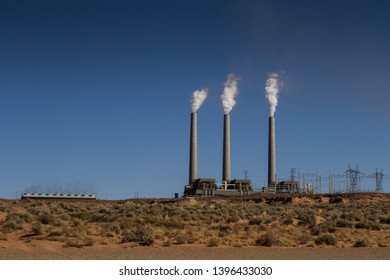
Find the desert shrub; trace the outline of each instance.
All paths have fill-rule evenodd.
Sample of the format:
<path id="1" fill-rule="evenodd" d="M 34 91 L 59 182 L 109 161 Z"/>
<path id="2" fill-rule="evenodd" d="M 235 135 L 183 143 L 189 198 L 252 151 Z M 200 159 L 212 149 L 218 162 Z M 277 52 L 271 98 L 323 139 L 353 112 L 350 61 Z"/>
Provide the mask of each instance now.
<path id="1" fill-rule="evenodd" d="M 312 234 L 316 236 L 320 234 L 322 231 L 321 227 L 317 226 L 315 226 L 310 229 Z"/>
<path id="2" fill-rule="evenodd" d="M 267 233 L 260 237 L 261 238 L 256 239 L 255 244 L 257 246 L 265 246 L 269 247 L 275 245 L 280 245 L 281 242 L 278 239 L 275 234 L 271 232 L 267 232 Z"/>
<path id="3" fill-rule="evenodd" d="M 381 225 L 378 223 L 370 221 L 363 221 L 355 224 L 355 228 L 360 229 L 366 229 L 377 230 L 381 230 Z"/>
<path id="4" fill-rule="evenodd" d="M 95 213 L 91 215 L 89 221 L 92 222 L 96 222 L 100 223 L 111 222 L 113 221 L 114 217 L 109 215 L 105 213 Z"/>
<path id="5" fill-rule="evenodd" d="M 185 233 L 180 231 L 181 232 L 177 232 L 175 236 L 176 244 L 185 244 L 187 243 L 189 238 L 188 234 Z"/>
<path id="6" fill-rule="evenodd" d="M 33 206 L 29 208 L 28 207 L 28 212 L 32 214 L 37 216 L 43 213 L 43 210 L 41 206 Z"/>
<path id="7" fill-rule="evenodd" d="M 67 240 L 67 237 L 65 233 L 57 229 L 49 232 L 45 239 L 51 241 L 58 241 L 63 242 Z M 69 247 L 71 247 L 70 245 Z"/>
<path id="8" fill-rule="evenodd" d="M 122 243 L 129 242 L 136 242 L 139 244 L 143 246 L 149 246 L 154 244 L 154 242 L 153 231 L 151 227 L 145 226 L 138 226 L 131 231 L 127 233 L 123 234 Z"/>
<path id="9" fill-rule="evenodd" d="M 165 247 L 170 247 L 171 245 L 171 241 L 172 240 L 168 239 L 161 244 Z"/>
<path id="10" fill-rule="evenodd" d="M 328 234 L 324 234 L 316 239 L 315 242 L 318 245 L 326 244 L 327 245 L 335 245 L 337 242 L 333 235 Z"/>
<path id="11" fill-rule="evenodd" d="M 375 222 L 370 222 L 370 228 L 371 230 L 375 230 L 380 231 L 381 229 L 381 225 L 379 223 Z"/>
<path id="12" fill-rule="evenodd" d="M 219 239 L 217 238 L 210 238 L 209 240 L 208 238 L 206 245 L 209 247 L 217 247 L 219 244 Z"/>
<path id="13" fill-rule="evenodd" d="M 8 207 L 7 206 L 5 203 L 0 203 L 0 210 L 1 212 L 5 212 Z"/>
<path id="14" fill-rule="evenodd" d="M 95 240 L 89 237 L 86 237 L 83 241 L 84 244 L 82 245 L 87 246 L 93 246 L 93 245 L 95 242 Z"/>
<path id="15" fill-rule="evenodd" d="M 250 219 L 249 220 L 249 225 L 260 225 L 262 221 L 261 221 L 260 217 L 255 217 Z"/>
<path id="16" fill-rule="evenodd" d="M 104 227 L 109 231 L 114 232 L 116 234 L 120 234 L 121 232 L 121 228 L 120 224 L 116 223 L 109 223 L 111 224 L 106 224 Z"/>
<path id="17" fill-rule="evenodd" d="M 390 224 L 390 215 L 386 216 L 380 216 L 379 218 L 379 222 L 382 224 Z"/>
<path id="18" fill-rule="evenodd" d="M 185 223 L 184 223 L 180 221 L 174 220 L 170 220 L 160 219 L 158 223 L 157 222 L 156 226 L 166 227 L 165 228 L 183 229 L 185 228 Z"/>
<path id="19" fill-rule="evenodd" d="M 310 241 L 312 237 L 311 234 L 310 234 L 306 232 L 305 232 L 300 236 L 299 236 L 298 240 L 300 244 L 306 244 Z"/>
<path id="20" fill-rule="evenodd" d="M 286 216 L 288 217 L 285 217 L 282 223 L 285 225 L 289 225 L 292 224 L 293 220 L 294 219 L 290 216 Z"/>
<path id="21" fill-rule="evenodd" d="M 219 229 L 219 233 L 223 236 L 229 234 L 231 234 L 233 231 L 232 227 L 229 225 L 221 225 L 217 228 Z"/>
<path id="22" fill-rule="evenodd" d="M 23 226 L 21 222 L 16 220 L 8 220 L 7 222 L 6 220 L 2 226 L 2 232 L 7 233 L 17 230 L 19 230 L 23 228 Z"/>
<path id="23" fill-rule="evenodd" d="M 340 218 L 342 219 L 337 219 L 336 222 L 336 227 L 344 227 L 348 228 L 352 226 L 352 224 L 349 220 L 345 219 Z"/>
<path id="24" fill-rule="evenodd" d="M 32 227 L 32 232 L 34 235 L 38 235 L 42 234 L 42 226 L 41 222 L 37 222 L 33 224 Z"/>
<path id="25" fill-rule="evenodd" d="M 316 224 L 316 220 L 315 215 L 311 213 L 301 212 L 298 215 L 297 219 L 299 220 L 298 225 L 308 225 L 310 228 L 315 226 Z"/>
<path id="26" fill-rule="evenodd" d="M 265 218 L 264 221 L 265 224 L 269 224 L 277 219 L 268 216 L 268 217 Z"/>
<path id="27" fill-rule="evenodd" d="M 70 238 L 65 241 L 64 247 L 73 247 L 80 248 L 84 247 L 84 243 L 83 241 L 76 238 Z"/>
<path id="28" fill-rule="evenodd" d="M 73 217 L 71 221 L 73 225 L 73 226 L 77 227 L 81 225 L 81 220 L 77 218 Z"/>
<path id="29" fill-rule="evenodd" d="M 370 245 L 368 241 L 362 240 L 359 240 L 355 241 L 355 242 L 353 246 L 356 247 L 369 247 Z"/>
<path id="30" fill-rule="evenodd" d="M 336 230 L 336 228 L 333 223 L 328 221 L 324 223 L 319 226 L 321 231 L 321 232 L 325 232 L 334 233 Z"/>
<path id="31" fill-rule="evenodd" d="M 59 215 L 59 219 L 61 219 L 63 221 L 71 221 L 72 219 L 70 215 L 66 213 L 63 213 Z"/>
<path id="32" fill-rule="evenodd" d="M 354 221 L 360 221 L 361 219 L 361 214 L 357 211 L 353 212 L 343 212 L 340 216 L 340 218 L 351 222 Z"/>
<path id="33" fill-rule="evenodd" d="M 77 218 L 83 221 L 87 221 L 90 220 L 92 213 L 90 212 L 88 212 L 84 210 L 85 211 L 70 213 L 71 217 L 76 218 Z"/>
<path id="34" fill-rule="evenodd" d="M 58 230 L 52 230 L 54 231 L 50 231 L 47 236 L 47 237 L 51 237 L 62 236 L 63 234 L 64 233 Z"/>
<path id="35" fill-rule="evenodd" d="M 378 218 L 376 214 L 372 214 L 367 216 L 367 220 L 370 221 L 374 222 L 378 220 Z"/>
<path id="36" fill-rule="evenodd" d="M 26 213 L 22 213 L 24 214 L 20 214 L 19 216 L 21 220 L 25 223 L 30 223 L 33 221 L 33 217 L 30 214 Z"/>
<path id="37" fill-rule="evenodd" d="M 237 215 L 231 215 L 233 216 L 229 216 L 226 220 L 226 223 L 235 223 L 239 221 L 240 217 Z"/>
<path id="38" fill-rule="evenodd" d="M 25 219 L 22 217 L 25 215 L 16 213 L 11 213 L 9 214 L 8 214 L 2 226 L 2 231 L 6 233 L 8 233 L 17 230 L 23 229 L 23 224 L 25 223 Z"/>
<path id="39" fill-rule="evenodd" d="M 38 218 L 38 222 L 39 221 L 43 224 L 48 225 L 46 224 L 51 224 L 53 222 L 53 218 L 52 215 L 46 212 L 45 212 L 41 214 L 40 214 Z"/>

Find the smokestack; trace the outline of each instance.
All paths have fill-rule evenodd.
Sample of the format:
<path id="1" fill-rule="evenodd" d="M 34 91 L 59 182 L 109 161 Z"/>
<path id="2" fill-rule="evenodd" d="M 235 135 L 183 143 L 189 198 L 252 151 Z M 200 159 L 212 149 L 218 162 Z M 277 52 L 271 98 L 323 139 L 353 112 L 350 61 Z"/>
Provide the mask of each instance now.
<path id="1" fill-rule="evenodd" d="M 206 98 L 207 96 L 207 89 L 203 88 L 202 90 L 197 90 L 192 94 L 191 105 L 192 112 L 191 115 L 190 141 L 190 152 L 189 173 L 189 185 L 197 178 L 197 113 L 196 113 Z"/>
<path id="2" fill-rule="evenodd" d="M 269 130 L 268 161 L 268 185 L 269 187 L 277 185 L 276 184 L 276 159 L 275 138 L 275 121 L 274 117 L 269 117 Z"/>
<path id="3" fill-rule="evenodd" d="M 230 115 L 228 114 L 224 114 L 224 127 L 223 148 L 223 170 L 222 181 L 230 181 Z"/>
<path id="4" fill-rule="evenodd" d="M 278 95 L 279 91 L 283 84 L 283 83 L 279 81 L 279 75 L 276 73 L 270 73 L 266 82 L 265 88 L 266 96 L 270 106 L 269 129 L 269 135 L 268 158 L 268 187 L 276 187 L 276 159 L 275 138 L 275 122 L 274 115 L 278 101 Z"/>
<path id="5" fill-rule="evenodd" d="M 232 110 L 236 103 L 235 99 L 238 93 L 238 80 L 240 79 L 233 74 L 229 74 L 225 83 L 224 84 L 224 88 L 223 93 L 221 96 L 222 105 L 224 112 L 224 127 L 223 150 L 223 164 L 222 177 L 222 181 L 230 181 L 230 111 Z"/>
<path id="6" fill-rule="evenodd" d="M 189 173 L 189 184 L 192 184 L 193 180 L 197 178 L 197 113 L 192 111 L 191 115 L 191 119 L 190 138 L 190 152 Z"/>

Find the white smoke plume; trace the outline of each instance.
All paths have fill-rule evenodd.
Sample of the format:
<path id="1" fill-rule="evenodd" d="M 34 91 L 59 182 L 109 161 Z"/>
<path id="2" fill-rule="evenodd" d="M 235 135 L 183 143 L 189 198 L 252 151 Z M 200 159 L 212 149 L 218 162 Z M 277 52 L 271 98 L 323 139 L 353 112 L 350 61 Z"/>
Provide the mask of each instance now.
<path id="1" fill-rule="evenodd" d="M 273 117 L 278 103 L 278 93 L 282 85 L 282 84 L 278 79 L 278 74 L 276 73 L 270 73 L 266 82 L 265 86 L 266 98 L 268 99 L 270 106 L 270 117 Z"/>
<path id="2" fill-rule="evenodd" d="M 224 84 L 224 89 L 223 93 L 221 96 L 222 105 L 224 110 L 224 114 L 229 114 L 232 109 L 235 105 L 236 104 L 235 97 L 236 97 L 238 93 L 238 89 L 237 87 L 239 78 L 237 77 L 233 74 L 229 74 L 225 83 Z"/>
<path id="3" fill-rule="evenodd" d="M 208 89 L 206 88 L 201 89 L 203 90 L 197 90 L 194 92 L 193 93 L 191 101 L 192 112 L 195 113 L 200 107 L 206 98 L 208 93 Z"/>

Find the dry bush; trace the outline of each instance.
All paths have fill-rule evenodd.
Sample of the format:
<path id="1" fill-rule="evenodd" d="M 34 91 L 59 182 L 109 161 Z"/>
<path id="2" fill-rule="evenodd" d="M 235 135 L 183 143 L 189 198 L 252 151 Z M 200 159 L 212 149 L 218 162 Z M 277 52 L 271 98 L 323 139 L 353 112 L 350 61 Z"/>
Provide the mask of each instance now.
<path id="1" fill-rule="evenodd" d="M 41 222 L 37 222 L 33 224 L 32 227 L 32 233 L 35 235 L 41 235 L 43 232 L 42 224 Z"/>
<path id="2" fill-rule="evenodd" d="M 297 219 L 299 220 L 298 225 L 308 225 L 310 229 L 316 225 L 316 218 L 314 214 L 312 213 L 305 212 L 301 211 L 302 212 L 298 213 Z"/>
<path id="3" fill-rule="evenodd" d="M 379 218 L 379 222 L 382 224 L 390 224 L 390 215 L 386 215 L 388 216 L 380 216 Z"/>
<path id="4" fill-rule="evenodd" d="M 64 247 L 73 247 L 80 248 L 84 247 L 84 243 L 83 241 L 76 238 L 70 238 L 65 241 Z"/>
<path id="5" fill-rule="evenodd" d="M 260 225 L 262 221 L 260 217 L 256 217 L 249 219 L 249 225 Z"/>
<path id="6" fill-rule="evenodd" d="M 368 241 L 364 240 L 359 240 L 355 241 L 355 242 L 353 246 L 356 247 L 370 247 L 370 245 Z"/>
<path id="7" fill-rule="evenodd" d="M 145 246 L 150 246 L 154 244 L 153 230 L 151 227 L 147 226 L 138 226 L 129 232 L 122 235 L 122 243 L 131 242 L 136 242 L 140 245 Z"/>
<path id="8" fill-rule="evenodd" d="M 171 241 L 169 238 L 163 242 L 162 245 L 162 246 L 166 247 L 170 247 L 172 244 L 171 245 Z"/>
<path id="9" fill-rule="evenodd" d="M 9 207 L 8 208 L 7 204 L 0 202 L 0 212 L 6 212 L 6 211 Z"/>
<path id="10" fill-rule="evenodd" d="M 381 230 L 381 225 L 379 223 L 371 221 L 362 221 L 355 224 L 355 228 L 359 229 L 363 229 L 378 230 L 378 231 Z"/>
<path id="11" fill-rule="evenodd" d="M 255 241 L 255 245 L 258 246 L 266 246 L 268 247 L 276 245 L 281 245 L 281 243 L 280 241 L 274 232 L 267 232 L 267 233 L 263 235 Z"/>
<path id="12" fill-rule="evenodd" d="M 352 227 L 352 223 L 348 220 L 344 218 L 345 219 L 341 218 L 339 219 L 337 219 L 336 222 L 336 227 L 347 228 L 348 228 Z"/>
<path id="13" fill-rule="evenodd" d="M 188 241 L 189 237 L 188 233 L 186 233 L 182 231 L 178 231 L 175 235 L 176 244 L 186 244 Z"/>
<path id="14" fill-rule="evenodd" d="M 206 245 L 209 247 L 215 247 L 219 246 L 219 239 L 217 238 L 210 238 L 209 240 L 208 238 Z"/>
<path id="15" fill-rule="evenodd" d="M 308 243 L 312 238 L 312 235 L 307 232 L 303 232 L 299 237 L 298 239 L 299 243 L 303 245 Z"/>
<path id="16" fill-rule="evenodd" d="M 14 231 L 23 229 L 23 225 L 25 222 L 24 215 L 23 215 L 16 213 L 12 213 L 8 214 L 5 220 L 2 225 L 1 231 L 5 233 L 9 233 Z"/>
<path id="17" fill-rule="evenodd" d="M 336 245 L 337 241 L 333 235 L 328 234 L 324 234 L 316 239 L 315 242 L 318 245 L 323 245 L 321 244 L 330 245 Z"/>

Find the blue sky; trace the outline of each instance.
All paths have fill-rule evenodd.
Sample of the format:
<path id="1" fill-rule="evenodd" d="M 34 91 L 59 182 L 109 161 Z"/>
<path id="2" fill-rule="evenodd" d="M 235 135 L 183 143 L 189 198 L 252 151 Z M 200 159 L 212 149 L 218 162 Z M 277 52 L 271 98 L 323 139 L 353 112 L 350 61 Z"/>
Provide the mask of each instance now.
<path id="1" fill-rule="evenodd" d="M 221 179 L 223 113 L 220 98 L 227 75 L 233 73 L 240 77 L 238 101 L 231 113 L 231 135 L 232 178 L 243 178 L 245 169 L 256 186 L 263 186 L 267 176 L 267 131 L 269 110 L 264 91 L 265 81 L 269 72 L 280 72 L 284 84 L 276 111 L 277 176 L 281 179 L 289 176 L 290 167 L 299 168 L 302 173 L 338 174 L 344 172 L 350 164 L 368 175 L 374 173 L 376 168 L 383 168 L 384 174 L 390 174 L 389 150 L 390 101 L 389 64 L 390 3 L 386 1 L 265 1 L 72 1 L 8 1 L 0 0 L 0 197 L 13 198 L 25 190 L 35 186 L 48 189 L 57 186 L 96 192 L 100 198 L 133 198 L 137 192 L 140 197 L 169 197 L 175 192 L 181 193 L 188 179 L 190 101 L 192 92 L 203 87 L 209 88 L 209 95 L 198 112 L 198 176 Z M 385 191 L 390 192 L 389 179 L 384 179 Z"/>

